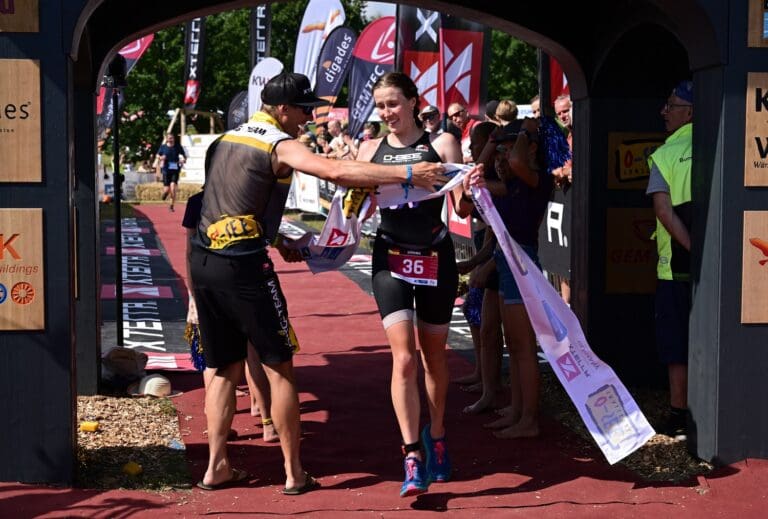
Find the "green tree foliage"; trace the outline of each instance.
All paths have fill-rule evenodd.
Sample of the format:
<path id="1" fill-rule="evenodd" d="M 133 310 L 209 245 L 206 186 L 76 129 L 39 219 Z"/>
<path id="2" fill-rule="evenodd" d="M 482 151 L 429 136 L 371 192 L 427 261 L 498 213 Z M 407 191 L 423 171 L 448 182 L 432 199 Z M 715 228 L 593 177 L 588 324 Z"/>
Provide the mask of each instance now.
<path id="1" fill-rule="evenodd" d="M 488 93 L 488 99 L 509 99 L 519 104 L 527 104 L 532 97 L 538 93 L 538 69 L 536 48 L 502 31 L 493 30 L 491 49 L 492 56 L 489 74 Z"/>
<path id="2" fill-rule="evenodd" d="M 133 162 L 147 159 L 157 150 L 169 121 L 167 112 L 182 106 L 184 91 L 184 24 L 157 31 L 151 45 L 129 75 L 121 117 L 120 136 L 121 147 L 126 150 L 126 160 Z M 217 112 L 225 117 L 231 100 L 239 91 L 246 90 L 250 71 L 249 18 L 251 9 L 240 9 L 206 17 L 206 48 L 201 95 L 196 108 L 202 111 Z M 488 95 L 490 99 L 510 98 L 524 104 L 537 92 L 536 57 L 534 48 L 499 31 L 492 31 L 492 57 Z M 292 69 L 296 38 L 304 11 L 309 0 L 272 3 L 271 55 L 284 63 L 287 69 Z M 369 21 L 363 17 L 364 2 L 360 0 L 342 0 L 346 16 L 345 24 L 359 33 Z M 188 119 L 189 131 L 208 132 L 208 122 L 206 118 L 198 123 Z M 337 104 L 344 106 L 346 99 L 346 85 Z M 110 150 L 112 145 L 107 141 L 105 149 Z"/>

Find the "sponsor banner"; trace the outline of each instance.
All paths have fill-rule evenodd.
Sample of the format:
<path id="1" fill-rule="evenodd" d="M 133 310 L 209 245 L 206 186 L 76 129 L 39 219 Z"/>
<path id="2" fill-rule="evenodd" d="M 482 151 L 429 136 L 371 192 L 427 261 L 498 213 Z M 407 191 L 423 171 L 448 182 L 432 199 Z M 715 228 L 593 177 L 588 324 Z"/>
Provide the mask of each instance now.
<path id="1" fill-rule="evenodd" d="M 251 67 L 255 66 L 270 55 L 271 31 L 271 10 L 269 4 L 263 4 L 251 9 L 250 16 Z"/>
<path id="2" fill-rule="evenodd" d="M 447 108 L 450 104 L 455 102 L 464 106 L 471 115 L 482 115 L 487 91 L 487 67 L 483 67 L 483 59 L 490 51 L 490 29 L 481 24 L 465 20 L 449 15 L 442 15 L 440 30 L 440 68 L 442 72 L 443 107 Z"/>
<path id="3" fill-rule="evenodd" d="M 606 294 L 654 294 L 656 286 L 656 269 L 657 259 L 656 242 L 651 238 L 656 228 L 655 214 L 652 208 L 608 208 L 606 216 Z"/>
<path id="4" fill-rule="evenodd" d="M 303 211 L 315 213 L 321 213 L 321 209 L 319 193 L 319 185 L 318 178 L 298 171 L 294 172 L 292 189 L 295 194 L 295 199 L 296 207 Z"/>
<path id="5" fill-rule="evenodd" d="M 0 182 L 42 182 L 42 169 L 40 71 L 39 60 L 0 59 L 0 157 L 2 157 L 2 168 L 0 168 Z"/>
<path id="6" fill-rule="evenodd" d="M 305 10 L 296 41 L 294 65 L 293 71 L 303 74 L 309 78 L 312 88 L 315 86 L 318 58 L 323 43 L 335 28 L 343 25 L 345 18 L 344 8 L 339 0 L 310 0 Z"/>
<path id="7" fill-rule="evenodd" d="M 546 271 L 570 279 L 570 255 L 569 240 L 571 225 L 572 189 L 563 190 L 557 187 L 553 192 L 543 219 L 539 228 L 539 241 L 538 255 L 541 264 Z"/>
<path id="8" fill-rule="evenodd" d="M 637 190 L 643 190 L 647 188 L 650 171 L 648 167 L 648 157 L 666 140 L 666 135 L 661 133 L 616 132 L 608 132 L 608 166 L 607 185 L 608 189 Z"/>
<path id="9" fill-rule="evenodd" d="M 395 17 L 389 16 L 380 18 L 372 22 L 363 29 L 353 51 L 354 58 L 350 75 L 349 88 L 349 124 L 348 131 L 353 138 L 357 136 L 373 110 L 374 104 L 372 89 L 375 82 L 386 73 L 394 70 Z"/>
<path id="10" fill-rule="evenodd" d="M 248 121 L 248 105 L 249 101 L 248 96 L 248 91 L 244 90 L 237 93 L 230 102 L 227 114 L 227 130 L 231 130 Z"/>
<path id="11" fill-rule="evenodd" d="M 112 99 L 112 88 L 101 86 L 98 93 L 96 106 L 97 122 L 97 131 L 98 139 L 104 139 L 106 135 L 106 129 L 112 126 L 114 113 Z M 154 33 L 140 38 L 126 45 L 117 52 L 126 59 L 126 76 L 130 73 L 133 68 L 152 42 L 154 38 Z M 122 90 L 118 90 L 118 107 L 122 107 L 124 102 L 124 98 Z"/>
<path id="12" fill-rule="evenodd" d="M 493 204 L 490 193 L 485 189 L 473 188 L 473 196 L 477 208 L 486 223 L 492 227 L 520 290 L 530 321 L 542 350 L 555 373 L 579 412 L 587 428 L 610 464 L 614 464 L 644 445 L 655 433 L 632 397 L 612 369 L 594 354 L 586 340 L 577 318 L 526 253 L 509 235 Z"/>
<path id="13" fill-rule="evenodd" d="M 185 108 L 190 109 L 194 109 L 200 97 L 203 74 L 205 37 L 205 29 L 204 18 L 195 18 L 185 24 L 185 91 L 183 103 Z"/>
<path id="14" fill-rule="evenodd" d="M 43 210 L 35 208 L 29 209 L 0 209 L 0 330 L 45 330 L 45 306 L 43 240 Z"/>
<path id="15" fill-rule="evenodd" d="M 261 92 L 268 81 L 282 72 L 284 68 L 282 62 L 272 57 L 268 57 L 259 62 L 252 70 L 249 81 L 248 92 L 248 117 L 259 111 L 262 105 Z"/>
<path id="16" fill-rule="evenodd" d="M 439 54 L 440 12 L 403 5 L 397 5 L 396 69 L 409 75 L 416 85 L 420 94 L 421 108 L 427 105 L 442 106 L 442 93 Z"/>
<path id="17" fill-rule="evenodd" d="M 768 277 L 765 272 L 768 267 L 768 211 L 744 211 L 742 258 L 741 322 L 759 324 L 768 323 Z"/>
<path id="18" fill-rule="evenodd" d="M 0 32 L 39 32 L 39 0 L 0 0 Z"/>
<path id="19" fill-rule="evenodd" d="M 746 105 L 745 110 L 746 115 L 745 122 L 745 178 L 744 182 L 745 186 L 768 186 L 768 116 L 768 73 L 762 72 L 749 72 L 747 80 L 747 92 L 745 98 Z"/>
<path id="20" fill-rule="evenodd" d="M 324 125 L 328 120 L 328 115 L 331 107 L 336 101 L 339 92 L 349 72 L 349 68 L 352 61 L 352 54 L 357 38 L 354 31 L 346 27 L 337 27 L 329 35 L 320 51 L 317 68 L 317 75 L 315 85 L 315 95 L 328 101 L 331 105 L 325 106 L 320 106 L 315 109 L 315 123 Z"/>

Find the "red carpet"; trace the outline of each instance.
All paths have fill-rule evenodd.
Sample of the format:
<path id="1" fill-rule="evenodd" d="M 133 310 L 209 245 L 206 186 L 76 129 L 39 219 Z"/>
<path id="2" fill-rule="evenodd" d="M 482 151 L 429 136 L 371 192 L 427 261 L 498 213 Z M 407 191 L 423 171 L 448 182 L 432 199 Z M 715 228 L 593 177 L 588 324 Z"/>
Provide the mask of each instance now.
<path id="1" fill-rule="evenodd" d="M 209 492 L 196 489 L 158 494 L 115 490 L 103 492 L 0 483 L 0 517 L 194 517 L 206 515 L 218 517 L 405 517 L 446 514 L 452 517 L 612 517 L 697 517 L 765 517 L 768 461 L 752 460 L 719 469 L 709 477 L 680 484 L 642 482 L 622 466 L 609 467 L 598 450 L 551 420 L 542 421 L 543 436 L 532 440 L 505 441 L 496 439 L 480 425 L 491 419 L 486 415 L 467 417 L 460 410 L 474 399 L 454 386 L 450 388 L 447 417 L 448 443 L 455 467 L 455 480 L 431 486 L 429 493 L 412 499 L 397 497 L 402 475 L 399 435 L 389 396 L 389 375 L 391 359 L 373 299 L 340 272 L 314 276 L 301 264 L 286 264 L 275 256 L 293 323 L 303 349 L 295 359 L 301 393 L 303 430 L 302 457 L 306 469 L 322 483 L 323 489 L 302 496 L 288 497 L 279 493 L 284 479 L 279 446 L 262 443 L 257 420 L 250 417 L 247 397 L 241 398 L 234 426 L 241 436 L 229 446 L 234 465 L 248 470 L 253 476 L 246 487 Z M 201 433 L 205 427 L 201 376 L 189 373 L 170 373 L 175 388 L 186 392 L 175 400 L 193 477 L 199 480 L 207 463 L 207 446 Z M 183 276 L 183 233 L 179 232 L 181 211 L 170 215 L 163 206 L 142 206 L 141 211 L 151 218 L 176 271 Z M 471 368 L 458 354 L 450 355 L 450 369 L 454 376 Z"/>

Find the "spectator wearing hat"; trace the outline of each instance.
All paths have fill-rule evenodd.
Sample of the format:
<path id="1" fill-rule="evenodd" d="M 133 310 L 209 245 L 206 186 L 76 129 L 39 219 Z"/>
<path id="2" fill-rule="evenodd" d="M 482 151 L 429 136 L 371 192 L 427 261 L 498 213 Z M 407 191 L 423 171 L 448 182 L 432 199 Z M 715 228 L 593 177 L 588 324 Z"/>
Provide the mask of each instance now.
<path id="1" fill-rule="evenodd" d="M 299 346 L 288 317 L 287 304 L 267 248 L 270 242 L 286 261 L 301 261 L 301 253 L 286 246 L 288 239 L 278 234 L 276 212 L 282 212 L 288 192 L 277 189 L 296 169 L 343 186 L 371 187 L 389 183 L 401 184 L 405 182 L 430 189 L 447 181 L 440 164 L 421 162 L 412 165 L 386 166 L 365 162 L 329 160 L 313 153 L 296 139 L 300 126 L 311 119 L 313 108 L 328 103 L 314 95 L 307 76 L 285 71 L 271 79 L 261 93 L 263 105 L 246 123 L 226 132 L 209 147 L 206 156 L 206 180 L 200 220 L 193 239 L 189 259 L 206 365 L 215 371 L 206 392 L 206 414 L 209 450 L 209 462 L 198 488 L 209 490 L 240 484 L 249 477 L 247 472 L 233 467 L 227 452 L 227 439 L 236 407 L 235 389 L 242 376 L 248 346 L 257 349 L 271 388 L 273 421 L 279 435 L 286 477 L 283 493 L 290 495 L 302 494 L 320 486 L 304 469 L 299 456 L 300 426 L 299 404 L 292 358 Z"/>
<path id="2" fill-rule="evenodd" d="M 418 117 L 422 123 L 425 130 L 433 136 L 441 135 L 444 131 L 441 125 L 440 111 L 434 105 L 427 105 L 419 112 Z"/>
<path id="3" fill-rule="evenodd" d="M 688 326 L 691 303 L 690 270 L 691 179 L 692 149 L 693 82 L 683 80 L 673 89 L 660 113 L 670 134 L 663 145 L 656 149 L 648 160 L 650 175 L 646 193 L 652 196 L 656 222 L 656 241 L 658 254 L 656 300 L 656 341 L 660 359 L 668 368 L 670 391 L 670 413 L 662 433 L 679 440 L 687 439 L 687 375 L 688 353 Z"/>

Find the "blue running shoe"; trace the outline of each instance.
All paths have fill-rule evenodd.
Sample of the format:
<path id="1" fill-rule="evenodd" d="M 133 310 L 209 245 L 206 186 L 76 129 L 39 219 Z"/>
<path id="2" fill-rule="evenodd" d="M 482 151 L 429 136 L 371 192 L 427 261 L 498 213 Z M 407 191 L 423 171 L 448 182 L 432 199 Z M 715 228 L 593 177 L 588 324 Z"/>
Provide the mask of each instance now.
<path id="1" fill-rule="evenodd" d="M 448 454 L 445 438 L 435 439 L 431 438 L 430 430 L 430 426 L 426 425 L 422 431 L 421 439 L 426 455 L 426 462 L 427 472 L 431 482 L 445 482 L 450 480 L 451 474 L 451 463 Z"/>
<path id="2" fill-rule="evenodd" d="M 405 497 L 417 495 L 427 492 L 429 483 L 426 471 L 423 464 L 419 459 L 412 457 L 408 457 L 404 459 L 405 478 L 400 493 L 400 497 Z"/>

